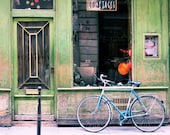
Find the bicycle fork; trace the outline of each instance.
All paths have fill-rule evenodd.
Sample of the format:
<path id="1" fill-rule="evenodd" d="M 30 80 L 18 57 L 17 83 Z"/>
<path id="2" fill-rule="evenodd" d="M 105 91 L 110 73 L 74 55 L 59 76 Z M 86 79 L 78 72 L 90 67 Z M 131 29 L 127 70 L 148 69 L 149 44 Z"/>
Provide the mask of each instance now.
<path id="1" fill-rule="evenodd" d="M 98 99 L 96 107 L 94 112 L 92 112 L 92 114 L 96 114 L 98 111 L 101 105 L 102 95 L 100 95 Z"/>

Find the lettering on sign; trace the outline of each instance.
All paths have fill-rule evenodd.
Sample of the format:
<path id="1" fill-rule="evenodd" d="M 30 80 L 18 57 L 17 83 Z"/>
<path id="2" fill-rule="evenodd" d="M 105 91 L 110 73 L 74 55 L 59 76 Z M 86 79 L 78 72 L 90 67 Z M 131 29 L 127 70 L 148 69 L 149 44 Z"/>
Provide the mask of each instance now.
<path id="1" fill-rule="evenodd" d="M 86 10 L 89 11 L 117 11 L 117 0 L 86 0 Z"/>

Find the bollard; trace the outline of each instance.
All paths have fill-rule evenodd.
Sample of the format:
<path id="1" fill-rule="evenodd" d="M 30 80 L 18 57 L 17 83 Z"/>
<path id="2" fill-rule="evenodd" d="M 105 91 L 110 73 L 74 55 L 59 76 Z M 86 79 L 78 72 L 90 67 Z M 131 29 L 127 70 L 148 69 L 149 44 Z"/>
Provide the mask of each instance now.
<path id="1" fill-rule="evenodd" d="M 38 88 L 38 104 L 37 117 L 37 135 L 41 135 L 41 91 L 42 89 L 40 85 Z"/>

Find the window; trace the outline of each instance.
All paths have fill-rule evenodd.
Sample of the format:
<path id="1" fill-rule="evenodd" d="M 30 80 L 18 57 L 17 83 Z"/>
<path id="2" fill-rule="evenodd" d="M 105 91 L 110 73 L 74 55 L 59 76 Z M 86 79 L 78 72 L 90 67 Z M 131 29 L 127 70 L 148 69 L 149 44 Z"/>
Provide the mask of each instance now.
<path id="1" fill-rule="evenodd" d="M 53 0 L 13 0 L 13 9 L 53 9 Z"/>
<path id="2" fill-rule="evenodd" d="M 86 11 L 86 0 L 72 0 L 73 4 L 73 38 L 74 68 L 74 86 L 86 86 L 88 85 L 97 87 L 98 83 L 93 73 L 101 74 L 102 73 L 107 75 L 109 79 L 118 83 L 120 82 L 124 84 L 131 78 L 131 56 L 132 51 L 131 42 L 131 38 L 130 15 L 130 0 L 121 0 L 117 1 L 117 11 L 105 11 L 101 12 L 93 11 Z"/>
<path id="3" fill-rule="evenodd" d="M 149 34 L 144 34 L 144 52 L 145 58 L 159 58 L 159 48 L 158 50 L 159 46 L 159 35 L 155 33 L 147 33 Z"/>
<path id="4" fill-rule="evenodd" d="M 17 35 L 18 55 L 18 87 L 21 89 L 25 88 L 27 89 L 31 89 L 36 88 L 41 85 L 44 89 L 48 89 L 50 85 L 50 75 L 49 46 L 49 22 L 44 21 L 42 22 L 37 21 L 39 22 L 18 22 L 17 25 Z"/>

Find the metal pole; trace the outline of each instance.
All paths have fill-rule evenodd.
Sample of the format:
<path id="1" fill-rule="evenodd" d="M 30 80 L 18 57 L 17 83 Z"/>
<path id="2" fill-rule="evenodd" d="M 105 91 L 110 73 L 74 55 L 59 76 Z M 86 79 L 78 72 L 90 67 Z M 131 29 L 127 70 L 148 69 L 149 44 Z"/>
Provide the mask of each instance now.
<path id="1" fill-rule="evenodd" d="M 40 85 L 38 88 L 38 104 L 37 117 L 37 135 L 41 135 L 41 89 L 42 89 Z"/>

